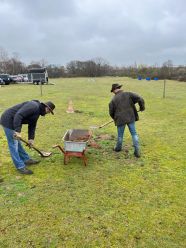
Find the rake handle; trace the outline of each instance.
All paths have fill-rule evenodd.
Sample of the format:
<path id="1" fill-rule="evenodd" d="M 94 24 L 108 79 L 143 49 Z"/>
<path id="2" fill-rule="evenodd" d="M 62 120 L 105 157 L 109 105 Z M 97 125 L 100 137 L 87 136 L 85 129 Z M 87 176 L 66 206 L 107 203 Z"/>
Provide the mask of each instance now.
<path id="1" fill-rule="evenodd" d="M 100 126 L 98 127 L 101 128 L 113 122 L 115 120 L 110 120 L 112 121 L 107 122 Z"/>

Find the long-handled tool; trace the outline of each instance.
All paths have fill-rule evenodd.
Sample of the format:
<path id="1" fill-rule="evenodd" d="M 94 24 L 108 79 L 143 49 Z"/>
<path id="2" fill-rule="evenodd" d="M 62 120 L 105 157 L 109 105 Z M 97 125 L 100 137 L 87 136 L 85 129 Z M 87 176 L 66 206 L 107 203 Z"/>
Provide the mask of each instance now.
<path id="1" fill-rule="evenodd" d="M 36 151 L 42 156 L 40 157 L 49 157 L 52 153 L 53 152 L 49 152 L 41 151 L 37 148 L 35 146 L 31 146 L 31 148 L 32 148 Z M 19 138 L 19 140 L 20 140 L 28 146 L 30 147 L 30 145 L 27 141 L 22 138 Z"/>
<path id="2" fill-rule="evenodd" d="M 99 126 L 92 126 L 89 128 L 94 129 L 99 129 L 104 127 L 109 124 L 113 122 L 115 120 L 111 120 Z"/>

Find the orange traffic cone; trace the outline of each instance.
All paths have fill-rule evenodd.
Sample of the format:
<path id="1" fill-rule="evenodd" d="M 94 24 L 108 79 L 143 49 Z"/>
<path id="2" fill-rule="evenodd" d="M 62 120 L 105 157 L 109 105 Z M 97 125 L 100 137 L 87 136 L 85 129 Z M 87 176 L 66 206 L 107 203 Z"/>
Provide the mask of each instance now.
<path id="1" fill-rule="evenodd" d="M 74 110 L 72 100 L 70 100 L 68 106 L 67 110 L 65 111 L 68 113 L 74 113 Z"/>

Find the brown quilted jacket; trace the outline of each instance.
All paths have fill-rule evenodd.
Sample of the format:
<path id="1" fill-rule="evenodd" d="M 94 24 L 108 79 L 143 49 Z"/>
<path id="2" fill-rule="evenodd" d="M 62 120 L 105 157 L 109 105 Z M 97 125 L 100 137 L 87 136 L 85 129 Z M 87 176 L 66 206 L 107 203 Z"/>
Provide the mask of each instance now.
<path id="1" fill-rule="evenodd" d="M 114 121 L 116 126 L 118 126 L 131 123 L 135 121 L 139 120 L 139 118 L 138 113 L 136 109 L 135 104 L 138 103 L 140 108 L 139 110 L 142 111 L 146 110 L 145 109 L 145 104 L 144 99 L 140 96 L 134 93 L 130 92 L 123 92 L 121 89 L 120 91 L 116 93 L 116 94 L 113 98 L 109 104 L 109 113 L 111 117 Z"/>

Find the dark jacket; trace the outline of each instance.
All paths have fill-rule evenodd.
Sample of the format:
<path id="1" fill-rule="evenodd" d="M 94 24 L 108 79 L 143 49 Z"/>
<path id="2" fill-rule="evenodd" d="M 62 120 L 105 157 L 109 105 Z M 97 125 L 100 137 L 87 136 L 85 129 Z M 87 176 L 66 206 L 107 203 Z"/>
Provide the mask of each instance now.
<path id="1" fill-rule="evenodd" d="M 28 124 L 28 139 L 34 139 L 35 135 L 35 132 L 37 121 L 40 115 L 45 115 L 45 106 L 37 100 L 32 100 L 34 101 L 28 101 L 14 106 L 6 110 L 5 111 L 1 116 L 0 123 L 3 127 L 11 129 L 16 131 L 17 132 L 21 132 L 22 124 Z"/>
<path id="2" fill-rule="evenodd" d="M 114 119 L 116 127 L 117 126 L 118 126 L 131 123 L 135 121 L 139 120 L 139 118 L 135 105 L 137 103 L 139 104 L 140 110 L 141 111 L 145 110 L 145 103 L 143 99 L 143 98 L 136 94 L 131 92 L 123 92 L 121 89 L 120 91 L 116 93 L 116 94 L 113 98 L 109 104 L 109 113 L 112 119 Z"/>

